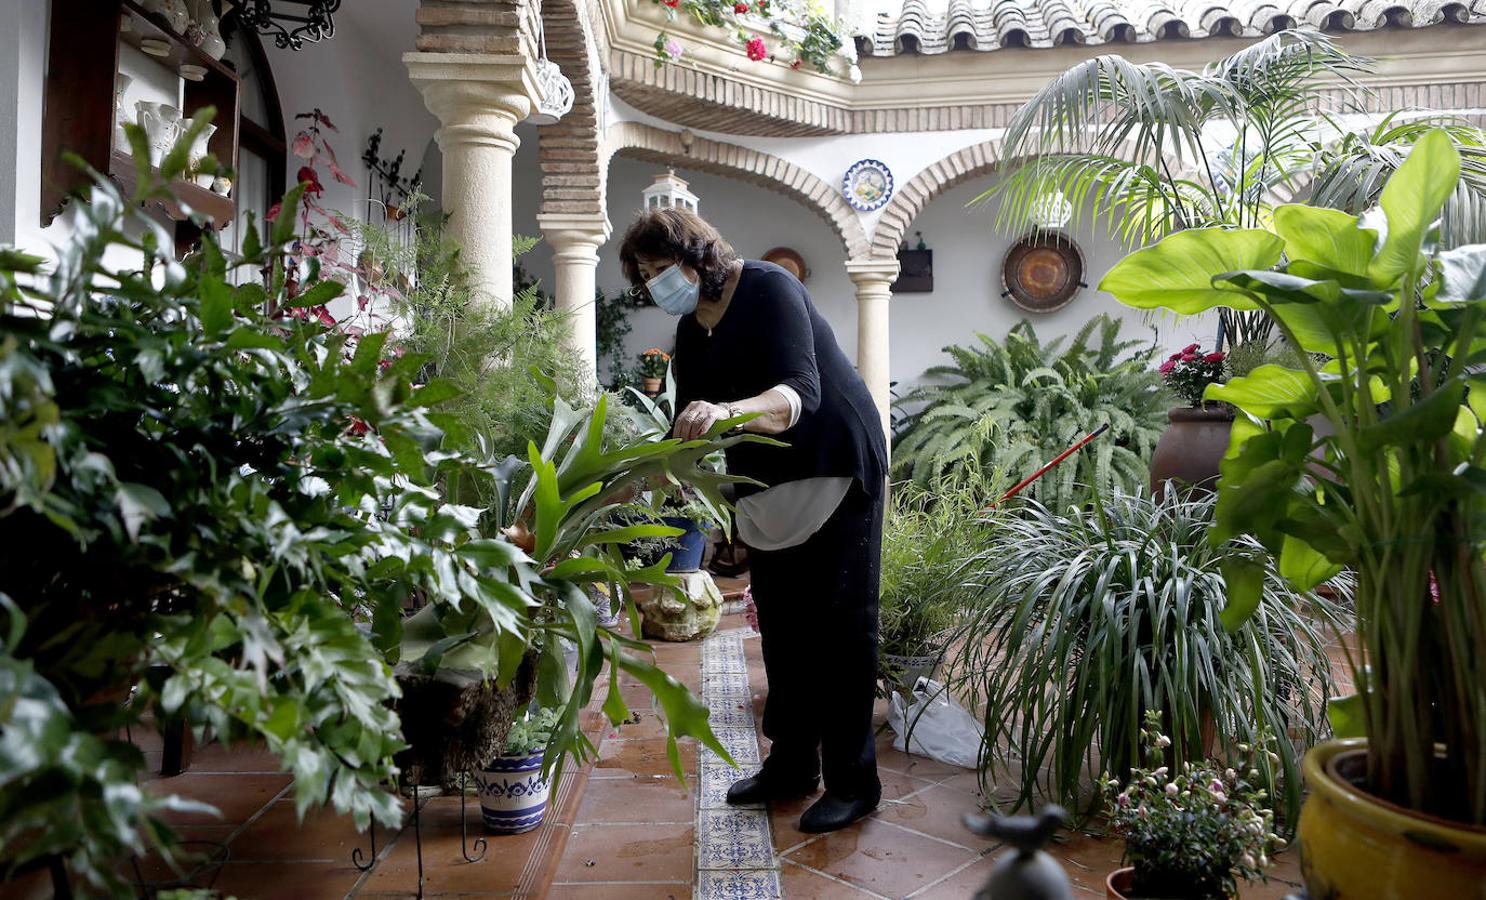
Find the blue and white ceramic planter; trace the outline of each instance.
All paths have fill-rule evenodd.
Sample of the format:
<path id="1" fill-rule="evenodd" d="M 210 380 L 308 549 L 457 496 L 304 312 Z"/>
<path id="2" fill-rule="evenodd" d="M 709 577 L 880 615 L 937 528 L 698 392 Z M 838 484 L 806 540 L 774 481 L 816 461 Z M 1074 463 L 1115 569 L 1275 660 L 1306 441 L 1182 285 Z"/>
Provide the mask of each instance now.
<path id="1" fill-rule="evenodd" d="M 487 830 L 499 834 L 517 834 L 532 830 L 541 824 L 548 803 L 549 787 L 541 772 L 544 754 L 539 752 L 530 755 L 497 757 L 475 776 L 479 792 L 483 817 Z"/>

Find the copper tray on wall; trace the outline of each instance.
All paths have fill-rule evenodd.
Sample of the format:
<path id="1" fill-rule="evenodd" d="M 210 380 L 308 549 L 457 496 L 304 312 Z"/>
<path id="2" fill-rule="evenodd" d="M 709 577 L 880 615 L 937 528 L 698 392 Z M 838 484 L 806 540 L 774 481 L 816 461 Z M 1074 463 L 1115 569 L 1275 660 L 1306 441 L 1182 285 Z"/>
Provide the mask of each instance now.
<path id="1" fill-rule="evenodd" d="M 1085 264 L 1081 251 L 1073 240 L 1061 232 L 1050 230 L 1036 230 L 1023 237 L 1008 250 L 1002 265 L 1003 296 L 1024 310 L 1039 313 L 1053 312 L 1068 304 L 1085 285 L 1084 280 Z"/>
<path id="2" fill-rule="evenodd" d="M 791 272 L 802 284 L 809 276 L 810 272 L 801 254 L 789 247 L 775 247 L 764 253 L 760 258 L 764 261 L 771 262 Z"/>

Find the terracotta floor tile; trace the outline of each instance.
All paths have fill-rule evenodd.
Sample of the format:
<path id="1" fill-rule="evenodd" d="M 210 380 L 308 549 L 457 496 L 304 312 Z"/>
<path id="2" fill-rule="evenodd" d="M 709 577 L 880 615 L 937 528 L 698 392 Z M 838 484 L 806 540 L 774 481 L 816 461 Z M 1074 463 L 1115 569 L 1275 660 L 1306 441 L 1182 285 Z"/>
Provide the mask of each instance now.
<path id="1" fill-rule="evenodd" d="M 913 900 L 968 900 L 976 895 L 985 885 L 995 858 L 999 853 L 991 853 L 946 879 L 912 895 Z"/>
<path id="2" fill-rule="evenodd" d="M 691 900 L 693 893 L 691 884 L 652 884 L 553 884 L 545 896 L 546 900 Z"/>
<path id="3" fill-rule="evenodd" d="M 880 768 L 891 770 L 936 782 L 971 770 L 948 765 L 926 757 L 908 754 L 893 748 L 891 733 L 884 739 L 879 739 L 877 750 L 878 764 Z"/>
<path id="4" fill-rule="evenodd" d="M 879 896 L 830 879 L 797 865 L 786 862 L 781 865 L 781 888 L 785 900 L 866 900 Z"/>
<path id="5" fill-rule="evenodd" d="M 619 690 L 621 697 L 627 708 L 632 711 L 639 710 L 649 710 L 655 708 L 655 698 L 649 688 L 643 685 L 621 685 Z"/>
<path id="6" fill-rule="evenodd" d="M 882 796 L 884 800 L 898 800 L 926 789 L 935 783 L 932 781 L 914 777 L 890 770 L 879 768 L 879 780 L 882 785 Z"/>
<path id="7" fill-rule="evenodd" d="M 242 744 L 230 746 L 214 742 L 196 749 L 186 774 L 200 774 L 249 772 L 278 774 L 282 770 L 278 757 L 266 747 L 260 744 Z"/>
<path id="8" fill-rule="evenodd" d="M 220 871 L 221 864 L 227 860 L 225 856 L 215 863 L 211 861 L 220 855 L 221 845 L 228 842 L 237 826 L 229 825 L 209 826 L 177 826 L 176 868 L 172 868 L 159 852 L 150 852 L 136 859 L 130 858 L 120 863 L 116 871 L 132 883 L 140 878 L 150 885 L 180 882 L 187 877 L 194 886 L 204 887 L 211 878 Z"/>
<path id="9" fill-rule="evenodd" d="M 810 796 L 777 801 L 770 804 L 769 809 L 774 840 L 774 846 L 777 853 L 784 853 L 817 836 L 801 832 L 797 827 L 801 814 L 822 795 L 819 790 Z"/>
<path id="10" fill-rule="evenodd" d="M 331 809 L 320 808 L 307 811 L 302 824 L 296 814 L 294 800 L 286 798 L 273 804 L 232 842 L 232 859 L 237 862 L 280 860 L 316 861 L 340 863 L 349 859 L 354 848 L 368 844 L 368 838 L 359 833 L 351 816 L 337 814 Z"/>
<path id="11" fill-rule="evenodd" d="M 538 829 L 519 835 L 487 835 L 482 827 L 477 802 L 468 810 L 469 826 L 467 848 L 474 854 L 476 840 L 483 837 L 487 842 L 486 855 L 478 862 L 465 862 L 461 847 L 458 797 L 436 797 L 426 801 L 421 812 L 422 851 L 426 893 L 509 893 L 515 890 L 532 849 L 543 832 Z M 365 887 L 368 892 L 413 891 L 417 882 L 417 845 L 410 827 L 404 830 L 391 850 L 373 872 Z"/>
<path id="12" fill-rule="evenodd" d="M 362 874 L 349 864 L 324 864 L 283 862 L 254 864 L 229 862 L 221 871 L 212 887 L 224 897 L 236 897 L 240 900 L 309 900 L 313 898 L 344 898 Z"/>
<path id="13" fill-rule="evenodd" d="M 605 779 L 592 781 L 586 786 L 576 818 L 577 824 L 632 822 L 636 823 L 693 822 L 696 802 L 694 796 L 682 787 L 673 776 L 661 779 Z"/>
<path id="14" fill-rule="evenodd" d="M 1064 831 L 1048 850 L 1063 866 L 1073 885 L 1103 894 L 1104 890 L 1104 880 L 1108 873 L 1122 866 L 1123 844 L 1117 840 L 1080 832 Z"/>
<path id="15" fill-rule="evenodd" d="M 600 749 L 594 772 L 594 778 L 615 777 L 623 774 L 649 776 L 675 774 L 667 753 L 667 740 L 663 738 L 606 740 Z M 696 742 L 687 740 L 678 743 L 684 771 L 689 775 L 696 773 L 697 747 Z"/>
<path id="16" fill-rule="evenodd" d="M 203 813 L 181 812 L 166 812 L 161 815 L 162 820 L 174 825 L 197 824 L 205 825 L 242 823 L 274 799 L 291 781 L 290 775 L 224 774 L 213 775 L 188 772 L 182 775 L 148 782 L 145 789 L 157 796 L 176 794 L 209 804 L 219 809 L 220 817 Z"/>
<path id="17" fill-rule="evenodd" d="M 964 793 L 936 786 L 917 793 L 908 798 L 892 803 L 885 802 L 874 817 L 907 827 L 982 853 L 996 842 L 971 833 L 963 824 L 963 816 L 968 813 L 979 813 L 979 808 L 973 797 Z"/>
<path id="18" fill-rule="evenodd" d="M 568 841 L 554 879 L 558 882 L 623 882 L 630 881 L 693 882 L 694 830 L 692 825 L 656 825 L 638 829 L 634 827 L 591 825 L 575 828 Z"/>
<path id="19" fill-rule="evenodd" d="M 825 835 L 790 852 L 788 859 L 885 896 L 900 898 L 940 878 L 976 856 L 974 852 L 913 833 L 874 819 L 867 819 L 841 831 Z"/>
<path id="20" fill-rule="evenodd" d="M 646 709 L 644 710 L 633 710 L 629 719 L 617 725 L 609 725 L 604 733 L 605 737 L 620 739 L 664 738 L 667 734 L 667 725 L 661 710 Z"/>
<path id="21" fill-rule="evenodd" d="M 977 771 L 969 770 L 960 770 L 955 774 L 951 775 L 938 782 L 941 786 L 963 792 L 976 797 L 980 797 L 980 790 Z"/>

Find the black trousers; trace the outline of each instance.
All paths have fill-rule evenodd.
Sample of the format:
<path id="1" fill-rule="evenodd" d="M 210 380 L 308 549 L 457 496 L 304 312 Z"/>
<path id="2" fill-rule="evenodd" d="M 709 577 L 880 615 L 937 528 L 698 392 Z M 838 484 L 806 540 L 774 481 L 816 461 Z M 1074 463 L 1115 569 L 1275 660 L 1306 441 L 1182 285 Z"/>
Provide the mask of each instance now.
<path id="1" fill-rule="evenodd" d="M 855 481 L 834 514 L 816 534 L 799 546 L 773 551 L 751 551 L 751 581 L 769 687 L 762 730 L 773 744 L 763 768 L 768 777 L 797 780 L 821 774 L 827 790 L 850 798 L 879 792 L 872 719 L 877 673 L 880 557 L 884 499 L 871 496 Z"/>

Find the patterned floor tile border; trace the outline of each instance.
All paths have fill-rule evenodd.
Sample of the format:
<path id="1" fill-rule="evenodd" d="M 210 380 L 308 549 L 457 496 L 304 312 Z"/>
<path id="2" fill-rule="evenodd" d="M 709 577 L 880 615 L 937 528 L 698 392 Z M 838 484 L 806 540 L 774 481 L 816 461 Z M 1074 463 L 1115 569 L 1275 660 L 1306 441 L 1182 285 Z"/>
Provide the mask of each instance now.
<path id="1" fill-rule="evenodd" d="M 730 767 L 719 755 L 704 749 L 699 760 L 696 824 L 696 900 L 776 900 L 782 896 L 778 866 L 773 850 L 769 816 L 764 806 L 736 807 L 726 804 L 726 791 L 733 782 L 755 771 L 761 759 L 753 720 L 748 668 L 742 640 L 752 629 L 733 629 L 716 633 L 702 642 L 703 701 L 709 707 L 714 732 L 739 768 Z"/>

